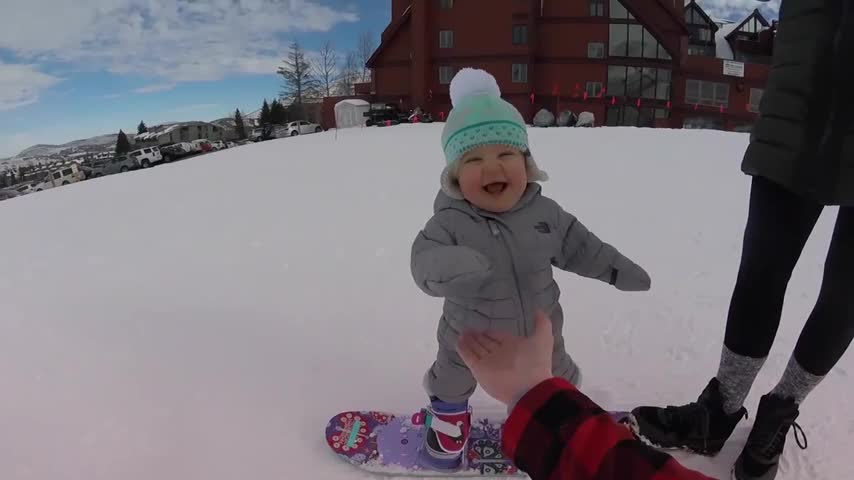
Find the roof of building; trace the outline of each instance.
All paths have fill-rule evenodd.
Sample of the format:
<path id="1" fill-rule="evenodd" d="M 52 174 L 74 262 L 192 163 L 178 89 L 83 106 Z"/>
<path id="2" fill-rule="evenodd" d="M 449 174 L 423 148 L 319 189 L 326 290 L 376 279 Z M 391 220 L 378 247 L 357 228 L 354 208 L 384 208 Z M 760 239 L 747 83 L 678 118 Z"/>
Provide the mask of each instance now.
<path id="1" fill-rule="evenodd" d="M 380 44 L 371 56 L 366 63 L 366 67 L 373 68 L 375 61 L 388 45 L 393 38 L 398 34 L 400 30 L 411 18 L 412 6 L 410 5 L 401 16 L 393 20 L 383 33 L 381 37 Z"/>
<path id="2" fill-rule="evenodd" d="M 740 24 L 731 23 L 726 24 L 717 31 L 715 36 L 716 56 L 718 58 L 730 60 L 734 60 L 734 55 L 732 47 L 727 38 L 738 26 Z"/>

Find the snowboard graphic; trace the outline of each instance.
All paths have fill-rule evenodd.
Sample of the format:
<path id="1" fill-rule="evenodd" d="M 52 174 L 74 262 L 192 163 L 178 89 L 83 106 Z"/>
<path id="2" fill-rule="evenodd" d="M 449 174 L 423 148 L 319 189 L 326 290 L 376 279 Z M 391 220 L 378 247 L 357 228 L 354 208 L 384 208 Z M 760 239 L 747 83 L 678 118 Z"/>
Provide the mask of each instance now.
<path id="1" fill-rule="evenodd" d="M 457 471 L 447 472 L 437 471 L 423 467 L 419 461 L 422 446 L 426 429 L 423 412 L 412 415 L 398 415 L 393 413 L 373 411 L 350 411 L 338 414 L 329 421 L 326 428 L 326 439 L 329 446 L 339 457 L 361 469 L 384 475 L 451 477 L 521 477 L 525 476 L 503 455 L 501 447 L 501 433 L 505 419 L 473 413 L 470 437 L 465 453 L 463 465 Z M 629 412 L 611 412 L 619 422 L 625 419 Z"/>

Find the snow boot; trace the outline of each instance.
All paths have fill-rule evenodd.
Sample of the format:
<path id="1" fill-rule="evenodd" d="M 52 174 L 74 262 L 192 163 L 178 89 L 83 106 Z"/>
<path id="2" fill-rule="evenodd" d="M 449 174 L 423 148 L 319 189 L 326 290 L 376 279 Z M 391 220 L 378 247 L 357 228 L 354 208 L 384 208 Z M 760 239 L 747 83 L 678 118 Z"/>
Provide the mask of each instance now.
<path id="1" fill-rule="evenodd" d="M 420 463 L 426 468 L 439 471 L 455 471 L 461 467 L 471 428 L 471 411 L 466 403 L 446 403 L 432 397 L 430 406 L 423 411 L 427 430 Z"/>
<path id="2" fill-rule="evenodd" d="M 643 406 L 633 410 L 629 419 L 629 424 L 636 436 L 643 441 L 655 447 L 669 449 L 683 449 L 704 455 L 714 456 L 720 451 L 741 419 L 747 417 L 747 410 L 743 407 L 731 415 L 727 415 L 723 409 L 723 401 L 718 380 L 713 378 L 696 401 L 682 406 L 669 406 L 665 408 Z"/>
<path id="3" fill-rule="evenodd" d="M 773 480 L 777 473 L 779 461 L 784 449 L 786 438 L 790 428 L 793 427 L 796 442 L 801 449 L 807 449 L 807 442 L 806 437 L 802 429 L 795 421 L 799 414 L 798 406 L 793 399 L 786 399 L 774 394 L 767 394 L 761 398 L 753 426 L 744 449 L 738 458 L 733 470 L 733 477 L 737 480 Z"/>

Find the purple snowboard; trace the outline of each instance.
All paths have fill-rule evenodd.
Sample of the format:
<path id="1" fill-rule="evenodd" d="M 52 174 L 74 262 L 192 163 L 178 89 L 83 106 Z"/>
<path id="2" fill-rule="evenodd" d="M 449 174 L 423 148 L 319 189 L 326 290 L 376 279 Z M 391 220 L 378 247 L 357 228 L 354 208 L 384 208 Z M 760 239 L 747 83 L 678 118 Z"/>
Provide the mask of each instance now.
<path id="1" fill-rule="evenodd" d="M 389 413 L 370 411 L 340 413 L 330 420 L 326 429 L 326 441 L 336 454 L 355 466 L 378 474 L 420 476 L 525 476 L 508 459 L 504 458 L 501 447 L 501 430 L 505 419 L 498 419 L 474 416 L 464 464 L 459 470 L 451 472 L 439 472 L 421 467 L 419 463 L 425 430 L 419 415 L 397 415 Z M 622 412 L 613 412 L 615 419 L 622 420 L 626 414 Z"/>

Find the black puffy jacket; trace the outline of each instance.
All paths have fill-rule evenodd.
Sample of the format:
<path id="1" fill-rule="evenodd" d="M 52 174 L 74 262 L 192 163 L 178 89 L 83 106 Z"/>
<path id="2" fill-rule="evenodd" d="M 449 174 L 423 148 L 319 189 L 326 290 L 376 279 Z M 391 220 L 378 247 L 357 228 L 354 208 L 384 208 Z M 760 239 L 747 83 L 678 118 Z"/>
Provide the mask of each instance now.
<path id="1" fill-rule="evenodd" d="M 854 206 L 854 0 L 783 0 L 780 12 L 780 21 L 775 41 L 773 62 L 766 89 L 760 104 L 760 115 L 751 134 L 751 140 L 743 161 L 742 170 L 749 175 L 761 176 L 825 205 Z"/>

